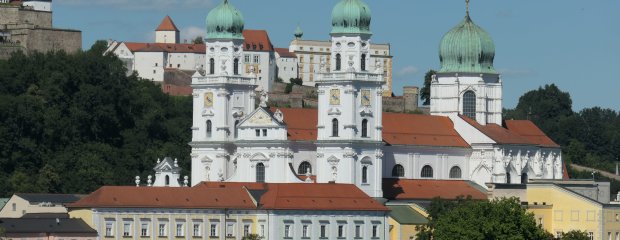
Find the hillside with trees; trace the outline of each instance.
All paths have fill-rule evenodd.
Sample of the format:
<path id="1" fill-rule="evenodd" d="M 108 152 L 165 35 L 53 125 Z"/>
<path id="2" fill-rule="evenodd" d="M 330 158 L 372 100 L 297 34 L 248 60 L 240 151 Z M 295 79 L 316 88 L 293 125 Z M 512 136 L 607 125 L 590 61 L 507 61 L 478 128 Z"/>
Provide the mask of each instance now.
<path id="1" fill-rule="evenodd" d="M 16 192 L 88 193 L 103 185 L 132 184 L 132 180 L 137 174 L 143 177 L 153 173 L 152 168 L 158 159 L 168 156 L 179 159 L 181 166 L 188 172 L 189 167 L 192 97 L 172 97 L 165 94 L 152 82 L 139 79 L 136 75 L 127 76 L 123 63 L 114 56 L 102 54 L 106 47 L 106 42 L 97 42 L 90 50 L 74 54 L 50 53 L 16 54 L 9 60 L 0 62 L 0 123 L 0 183 L 0 196 L 7 196 Z"/>

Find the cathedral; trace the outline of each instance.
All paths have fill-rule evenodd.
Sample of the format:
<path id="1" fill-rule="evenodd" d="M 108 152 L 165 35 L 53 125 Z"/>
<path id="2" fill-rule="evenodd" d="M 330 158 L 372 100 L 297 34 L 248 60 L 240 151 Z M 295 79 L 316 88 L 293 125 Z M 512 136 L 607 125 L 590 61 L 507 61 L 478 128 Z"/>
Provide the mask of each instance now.
<path id="1" fill-rule="evenodd" d="M 473 22 L 468 10 L 464 19 L 442 38 L 439 51 L 440 69 L 431 82 L 431 115 L 388 113 L 382 110 L 382 97 L 385 82 L 381 62 L 371 62 L 369 47 L 372 41 L 371 12 L 368 5 L 361 0 L 340 0 L 332 10 L 331 55 L 328 61 L 321 62 L 321 73 L 317 75 L 318 109 L 273 108 L 268 106 L 268 93 L 256 92 L 257 84 L 256 71 L 240 71 L 244 37 L 244 17 L 229 1 L 225 0 L 207 15 L 206 60 L 204 71 L 197 71 L 192 78 L 193 104 L 191 186 L 204 182 L 324 183 L 353 184 L 370 196 L 377 198 L 383 197 L 383 185 L 392 179 L 469 180 L 483 187 L 488 183 L 523 183 L 531 179 L 563 179 L 564 172 L 560 146 L 555 143 L 529 120 L 502 120 L 502 77 L 494 68 L 495 46 L 489 34 Z"/>

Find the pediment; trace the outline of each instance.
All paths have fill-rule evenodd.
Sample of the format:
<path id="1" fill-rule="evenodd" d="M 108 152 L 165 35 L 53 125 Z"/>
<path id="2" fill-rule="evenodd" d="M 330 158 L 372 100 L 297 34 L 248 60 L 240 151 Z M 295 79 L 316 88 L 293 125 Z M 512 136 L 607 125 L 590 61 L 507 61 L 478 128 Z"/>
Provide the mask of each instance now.
<path id="1" fill-rule="evenodd" d="M 248 128 L 257 127 L 282 127 L 282 123 L 271 114 L 268 109 L 262 108 L 257 108 L 254 112 L 250 113 L 246 119 L 239 123 L 239 128 L 250 127 Z"/>

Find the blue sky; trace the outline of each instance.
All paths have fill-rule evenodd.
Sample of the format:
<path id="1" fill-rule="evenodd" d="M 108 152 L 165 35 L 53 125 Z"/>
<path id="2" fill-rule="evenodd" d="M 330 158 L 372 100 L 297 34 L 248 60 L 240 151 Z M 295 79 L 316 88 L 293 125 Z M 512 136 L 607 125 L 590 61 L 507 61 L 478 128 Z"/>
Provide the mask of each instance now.
<path id="1" fill-rule="evenodd" d="M 493 37 L 496 47 L 495 68 L 502 73 L 504 82 L 504 107 L 513 108 L 522 94 L 545 84 L 556 83 L 562 90 L 570 92 L 575 110 L 596 106 L 620 110 L 620 78 L 617 73 L 620 68 L 620 0 L 523 0 L 517 1 L 471 0 L 471 13 L 473 20 Z M 462 20 L 465 14 L 465 0 L 366 0 L 373 12 L 372 28 L 374 42 L 391 44 L 394 61 L 394 89 L 397 94 L 402 93 L 402 86 L 421 86 L 424 73 L 428 70 L 439 68 L 438 45 L 443 35 Z M 54 24 L 58 27 L 83 30 L 83 42 L 86 49 L 95 41 L 101 39 L 112 39 L 126 41 L 154 41 L 154 30 L 165 15 L 170 15 L 182 32 L 184 39 L 204 34 L 206 14 L 221 0 L 54 0 Z M 318 39 L 325 40 L 329 38 L 331 9 L 337 0 L 229 0 L 245 15 L 246 29 L 267 29 L 274 46 L 287 47 L 298 24 L 303 28 L 305 39 Z"/>

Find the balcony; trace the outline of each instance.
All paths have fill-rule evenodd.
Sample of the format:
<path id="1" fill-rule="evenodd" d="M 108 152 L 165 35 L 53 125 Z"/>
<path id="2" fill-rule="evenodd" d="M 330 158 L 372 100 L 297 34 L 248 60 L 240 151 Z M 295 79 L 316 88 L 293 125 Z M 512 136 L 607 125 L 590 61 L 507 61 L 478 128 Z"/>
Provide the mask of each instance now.
<path id="1" fill-rule="evenodd" d="M 317 74 L 316 83 L 327 83 L 337 81 L 351 81 L 356 80 L 354 81 L 377 82 L 384 82 L 383 74 L 372 73 L 366 72 L 333 72 L 329 73 L 321 73 Z"/>
<path id="2" fill-rule="evenodd" d="M 206 85 L 227 84 L 250 85 L 256 85 L 256 77 L 238 76 L 200 76 L 198 77 L 192 77 L 192 85 Z"/>

